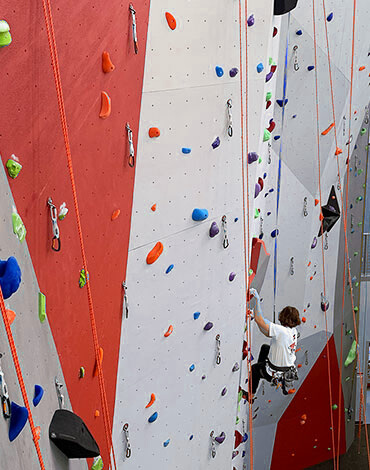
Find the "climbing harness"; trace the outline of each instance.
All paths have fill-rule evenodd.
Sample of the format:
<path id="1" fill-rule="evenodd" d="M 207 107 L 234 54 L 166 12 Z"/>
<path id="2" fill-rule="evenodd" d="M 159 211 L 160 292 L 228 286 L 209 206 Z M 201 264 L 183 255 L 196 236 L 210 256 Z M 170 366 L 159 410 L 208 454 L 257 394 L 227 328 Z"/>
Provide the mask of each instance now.
<path id="1" fill-rule="evenodd" d="M 51 247 L 54 251 L 59 252 L 61 248 L 60 237 L 59 229 L 57 221 L 58 220 L 56 207 L 53 203 L 51 197 L 49 197 L 47 203 L 50 209 L 50 212 L 52 223 L 53 236 L 52 243 Z"/>
<path id="2" fill-rule="evenodd" d="M 125 454 L 126 458 L 130 458 L 131 456 L 131 447 L 129 439 L 129 433 L 128 429 L 129 427 L 128 423 L 125 423 L 123 427 L 123 431 L 125 435 L 126 445 L 126 452 Z"/>
<path id="3" fill-rule="evenodd" d="M 132 3 L 130 3 L 129 7 L 130 13 L 131 11 L 132 22 L 133 34 L 133 38 L 134 48 L 135 54 L 138 54 L 138 42 L 137 33 L 136 16 L 136 12 L 134 8 Z"/>
<path id="4" fill-rule="evenodd" d="M 3 416 L 5 419 L 9 419 L 11 415 L 11 407 L 8 390 L 7 385 L 5 381 L 4 374 L 1 367 L 1 359 L 4 355 L 0 353 L 0 388 L 1 400 Z"/>
<path id="5" fill-rule="evenodd" d="M 227 132 L 230 138 L 231 137 L 233 136 L 233 125 L 231 107 L 232 109 L 232 101 L 233 100 L 229 99 L 227 101 L 228 120 L 228 127 Z"/>
<path id="6" fill-rule="evenodd" d="M 304 197 L 303 208 L 303 214 L 306 218 L 308 216 L 307 203 L 308 205 L 307 201 L 307 197 Z"/>
<path id="7" fill-rule="evenodd" d="M 291 257 L 290 260 L 290 275 L 294 275 L 294 257 Z"/>
<path id="8" fill-rule="evenodd" d="M 135 165 L 135 154 L 133 142 L 133 135 L 132 131 L 128 122 L 127 121 L 126 126 L 128 136 L 129 148 L 129 160 L 128 162 L 129 166 L 133 168 Z"/>
<path id="9" fill-rule="evenodd" d="M 297 369 L 295 365 L 288 367 L 279 367 L 274 365 L 270 362 L 268 358 L 266 360 L 266 371 L 272 378 L 271 385 L 277 387 L 281 386 L 283 394 L 286 395 L 290 392 L 287 391 L 293 387 L 293 382 L 299 379 Z"/>
<path id="10" fill-rule="evenodd" d="M 216 363 L 217 365 L 221 364 L 221 354 L 220 349 L 221 345 L 220 334 L 217 334 L 215 340 L 216 338 L 216 352 L 217 350 L 216 359 Z"/>
<path id="11" fill-rule="evenodd" d="M 326 232 L 325 233 L 324 248 L 324 250 L 328 250 L 328 236 Z"/>
<path id="12" fill-rule="evenodd" d="M 297 49 L 298 51 L 298 47 L 296 44 L 293 48 L 294 56 L 294 70 L 297 71 L 299 70 L 298 58 Z"/>
<path id="13" fill-rule="evenodd" d="M 59 406 L 60 410 L 64 408 L 64 396 L 61 392 L 61 390 L 63 386 L 63 384 L 59 382 L 57 377 L 55 377 L 55 384 L 56 390 Z"/>
<path id="14" fill-rule="evenodd" d="M 227 219 L 225 214 L 222 218 L 222 222 L 223 234 L 223 246 L 225 250 L 229 245 L 229 242 L 227 234 Z"/>
<path id="15" fill-rule="evenodd" d="M 128 299 L 127 292 L 127 286 L 125 280 L 122 284 L 123 290 L 124 290 L 123 303 L 123 311 L 126 319 L 127 317 L 128 319 L 129 309 Z"/>

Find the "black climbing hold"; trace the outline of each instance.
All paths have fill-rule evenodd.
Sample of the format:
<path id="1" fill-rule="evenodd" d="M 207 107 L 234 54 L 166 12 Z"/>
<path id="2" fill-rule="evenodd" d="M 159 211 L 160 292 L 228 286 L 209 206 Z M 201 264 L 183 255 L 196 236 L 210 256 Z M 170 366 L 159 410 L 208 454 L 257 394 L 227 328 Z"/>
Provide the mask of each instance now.
<path id="1" fill-rule="evenodd" d="M 98 445 L 85 424 L 81 418 L 69 410 L 60 409 L 55 411 L 55 412 L 49 427 L 49 438 L 69 459 L 78 458 L 90 458 L 100 456 L 100 451 Z"/>
<path id="2" fill-rule="evenodd" d="M 291 11 L 297 6 L 297 1 L 299 0 L 275 0 L 274 5 L 274 15 L 282 15 L 287 13 Z"/>

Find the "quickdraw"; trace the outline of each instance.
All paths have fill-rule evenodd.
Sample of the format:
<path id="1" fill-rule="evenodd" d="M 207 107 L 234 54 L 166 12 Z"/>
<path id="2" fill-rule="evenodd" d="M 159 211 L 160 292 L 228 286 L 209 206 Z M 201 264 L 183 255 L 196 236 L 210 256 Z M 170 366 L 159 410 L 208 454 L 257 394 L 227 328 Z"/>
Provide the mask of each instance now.
<path id="1" fill-rule="evenodd" d="M 135 165 L 135 153 L 133 141 L 133 134 L 129 124 L 127 121 L 126 126 L 126 128 L 128 137 L 129 147 L 129 158 L 128 162 L 129 166 L 133 168 Z"/>
<path id="2" fill-rule="evenodd" d="M 223 248 L 225 249 L 229 246 L 229 242 L 227 234 L 227 218 L 225 214 L 222 218 L 222 222 L 223 234 Z"/>
<path id="3" fill-rule="evenodd" d="M 135 54 L 138 54 L 138 42 L 137 33 L 136 16 L 136 12 L 132 4 L 130 2 L 129 9 L 131 13 L 132 21 L 133 34 L 133 38 L 134 48 Z"/>
<path id="4" fill-rule="evenodd" d="M 53 236 L 52 243 L 51 247 L 53 251 L 59 252 L 61 248 L 60 235 L 59 229 L 57 221 L 58 219 L 56 206 L 54 205 L 51 197 L 49 197 L 47 203 L 50 209 L 50 212 L 52 223 Z"/>
<path id="5" fill-rule="evenodd" d="M 227 132 L 230 138 L 231 137 L 233 136 L 233 125 L 231 107 L 232 109 L 232 100 L 230 99 L 229 98 L 227 102 L 228 120 L 228 125 Z"/>
<path id="6" fill-rule="evenodd" d="M 125 435 L 126 445 L 126 450 L 125 454 L 126 458 L 130 458 L 131 456 L 131 447 L 129 439 L 129 430 L 128 432 L 129 424 L 127 423 L 125 423 L 123 427 L 123 431 Z"/>
<path id="7" fill-rule="evenodd" d="M 217 365 L 221 364 L 221 350 L 220 352 L 221 345 L 220 334 L 217 334 L 215 340 L 216 338 L 216 352 L 217 350 L 216 357 L 216 363 Z"/>
<path id="8" fill-rule="evenodd" d="M 297 71 L 299 70 L 298 58 L 297 51 L 298 47 L 296 44 L 293 48 L 294 56 L 294 70 Z"/>

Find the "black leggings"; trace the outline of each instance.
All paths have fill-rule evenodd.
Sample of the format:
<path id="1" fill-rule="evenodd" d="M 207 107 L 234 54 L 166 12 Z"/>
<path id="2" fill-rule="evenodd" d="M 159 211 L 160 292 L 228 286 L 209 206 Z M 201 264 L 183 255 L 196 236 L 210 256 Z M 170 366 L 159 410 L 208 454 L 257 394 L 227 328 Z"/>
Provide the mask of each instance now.
<path id="1" fill-rule="evenodd" d="M 272 377 L 266 372 L 266 360 L 269 354 L 270 346 L 264 343 L 261 347 L 258 359 L 258 362 L 252 365 L 252 393 L 255 394 L 256 392 L 261 378 L 271 382 Z"/>

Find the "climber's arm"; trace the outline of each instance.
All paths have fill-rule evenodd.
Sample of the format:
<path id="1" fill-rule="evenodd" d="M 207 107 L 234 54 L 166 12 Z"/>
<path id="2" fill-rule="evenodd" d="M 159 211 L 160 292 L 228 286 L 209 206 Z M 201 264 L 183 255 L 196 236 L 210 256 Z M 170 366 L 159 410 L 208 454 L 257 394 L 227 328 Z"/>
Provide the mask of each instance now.
<path id="1" fill-rule="evenodd" d="M 261 332 L 262 333 L 267 337 L 269 337 L 269 326 L 271 322 L 263 317 L 262 312 L 261 306 L 261 302 L 258 294 L 256 290 L 252 288 L 251 290 L 250 288 L 250 293 L 255 297 L 256 301 L 256 306 L 255 310 L 254 319 L 257 324 L 257 325 Z"/>

